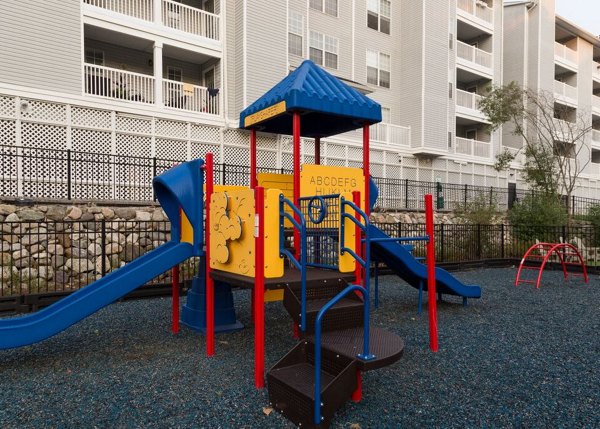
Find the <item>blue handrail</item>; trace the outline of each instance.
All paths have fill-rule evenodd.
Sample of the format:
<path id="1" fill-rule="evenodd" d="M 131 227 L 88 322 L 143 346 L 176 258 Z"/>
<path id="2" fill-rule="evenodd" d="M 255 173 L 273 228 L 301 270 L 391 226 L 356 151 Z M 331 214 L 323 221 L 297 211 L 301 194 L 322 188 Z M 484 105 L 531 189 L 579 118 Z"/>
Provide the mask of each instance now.
<path id="1" fill-rule="evenodd" d="M 280 257 L 287 257 L 301 273 L 301 318 L 300 329 L 304 332 L 306 329 L 306 278 L 307 256 L 306 221 L 300 210 L 288 199 L 281 193 L 280 198 L 279 226 L 280 230 L 279 245 Z M 289 220 L 294 227 L 300 231 L 300 261 L 298 261 L 292 253 L 285 249 L 284 236 L 284 229 L 285 219 Z M 286 204 L 297 215 L 300 222 L 298 222 L 288 213 L 285 210 Z M 294 243 L 294 246 L 298 246 L 298 243 Z"/>
<path id="2" fill-rule="evenodd" d="M 349 285 L 334 297 L 326 304 L 321 308 L 316 318 L 315 325 L 315 360 L 314 364 L 315 368 L 315 380 L 314 395 L 315 399 L 314 416 L 314 423 L 318 425 L 323 419 L 321 415 L 321 328 L 322 320 L 326 312 L 330 309 L 350 292 L 357 291 L 361 292 L 364 300 L 363 305 L 364 309 L 363 344 L 363 352 L 357 355 L 357 358 L 367 361 L 375 358 L 375 356 L 369 353 L 369 295 L 368 289 L 357 285 Z"/>

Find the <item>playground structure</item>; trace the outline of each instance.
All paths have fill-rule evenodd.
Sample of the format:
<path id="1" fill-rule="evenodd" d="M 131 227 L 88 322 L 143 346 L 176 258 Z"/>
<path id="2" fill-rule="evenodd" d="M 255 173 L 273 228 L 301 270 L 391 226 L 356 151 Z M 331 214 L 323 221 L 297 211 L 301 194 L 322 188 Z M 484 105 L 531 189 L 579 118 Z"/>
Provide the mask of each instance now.
<path id="1" fill-rule="evenodd" d="M 569 273 L 574 277 L 583 277 L 585 283 L 588 283 L 588 277 L 585 263 L 581 254 L 577 248 L 571 244 L 567 243 L 542 243 L 533 244 L 526 252 L 521 260 L 515 281 L 515 287 L 522 283 L 535 284 L 538 290 L 540 287 L 543 272 L 548 262 L 553 263 L 560 263 L 563 273 L 565 281 L 568 280 L 568 267 L 571 266 L 581 267 L 583 273 Z M 521 275 L 526 271 L 538 272 L 534 280 L 521 278 Z"/>
<path id="2" fill-rule="evenodd" d="M 427 290 L 431 350 L 437 351 L 436 293 L 458 295 L 464 299 L 481 296 L 479 286 L 465 286 L 445 271 L 435 267 L 432 198 L 426 197 L 427 236 L 391 238 L 370 223 L 369 215 L 379 192 L 369 176 L 369 126 L 381 120 L 381 106 L 306 60 L 299 68 L 241 113 L 240 126 L 250 131 L 250 187 L 214 185 L 213 155 L 177 166 L 154 179 L 155 194 L 171 222 L 171 241 L 49 307 L 32 315 L 0 321 L 0 348 L 19 347 L 37 342 L 56 334 L 118 299 L 165 271 L 173 268 L 173 283 L 177 283 L 177 265 L 190 257 L 199 257 L 200 267 L 181 312 L 181 322 L 192 329 L 205 332 L 207 356 L 215 355 L 215 333 L 241 329 L 241 324 L 236 321 L 231 287 L 251 288 L 254 337 L 254 382 L 257 389 L 265 386 L 265 302 L 282 300 L 292 319 L 299 343 L 267 373 L 270 402 L 295 423 L 304 427 L 327 427 L 337 409 L 348 399 L 359 401 L 362 394 L 362 372 L 381 368 L 400 360 L 405 345 L 397 335 L 370 325 L 370 272 L 372 254 L 419 291 L 419 310 L 422 303 L 422 291 Z M 257 131 L 293 135 L 293 175 L 257 174 Z M 363 139 L 363 168 L 320 166 L 320 139 L 362 127 Z M 314 138 L 316 164 L 300 166 L 300 137 Z M 427 242 L 426 265 L 418 262 L 402 244 L 412 241 Z M 179 306 L 178 287 L 173 287 L 173 332 L 179 331 Z M 374 299 L 378 302 L 378 284 L 376 280 Z"/>

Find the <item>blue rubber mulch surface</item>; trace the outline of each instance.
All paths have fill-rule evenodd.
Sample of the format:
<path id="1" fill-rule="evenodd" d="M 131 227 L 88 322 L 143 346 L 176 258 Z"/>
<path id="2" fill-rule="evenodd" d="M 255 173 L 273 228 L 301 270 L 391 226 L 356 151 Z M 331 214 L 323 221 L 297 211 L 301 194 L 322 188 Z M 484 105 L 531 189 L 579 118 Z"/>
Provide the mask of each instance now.
<path id="1" fill-rule="evenodd" d="M 546 272 L 540 291 L 530 285 L 513 287 L 516 268 L 480 270 L 456 274 L 464 282 L 483 285 L 483 297 L 464 307 L 453 297 L 439 305 L 440 350 L 436 355 L 428 351 L 427 315 L 416 316 L 416 291 L 391 275 L 381 279 L 381 308 L 372 314 L 374 325 L 391 329 L 406 340 L 404 359 L 389 368 L 364 374 L 364 399 L 360 404 L 349 403 L 340 410 L 331 426 L 348 428 L 421 427 L 600 427 L 600 278 L 592 276 L 587 286 L 579 277 L 565 283 L 559 272 Z M 57 336 L 40 344 L 16 350 L 0 351 L 0 428 L 86 427 L 155 428 L 162 427 L 250 428 L 291 427 L 278 413 L 265 414 L 262 408 L 268 405 L 266 392 L 253 389 L 253 330 L 217 336 L 217 358 L 205 358 L 203 338 L 184 329 L 177 337 L 170 334 L 170 302 L 167 298 L 116 303 Z M 289 320 L 280 303 L 267 304 L 267 367 L 293 347 Z M 250 320 L 248 291 L 235 291 L 239 319 L 247 325 Z"/>

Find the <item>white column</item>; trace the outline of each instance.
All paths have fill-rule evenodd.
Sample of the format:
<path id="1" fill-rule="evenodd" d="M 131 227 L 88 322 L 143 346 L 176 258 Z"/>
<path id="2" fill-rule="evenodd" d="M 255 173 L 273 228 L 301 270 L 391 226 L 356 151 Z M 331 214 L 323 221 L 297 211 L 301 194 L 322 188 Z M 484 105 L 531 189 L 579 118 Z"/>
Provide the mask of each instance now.
<path id="1" fill-rule="evenodd" d="M 162 17 L 161 8 L 162 0 L 153 0 L 153 19 L 155 24 L 161 25 L 162 23 Z"/>
<path id="2" fill-rule="evenodd" d="M 156 107 L 163 107 L 163 84 L 162 86 L 163 78 L 163 47 L 162 42 L 154 42 L 154 48 L 153 52 L 154 54 L 153 58 L 154 72 L 154 99 Z"/>

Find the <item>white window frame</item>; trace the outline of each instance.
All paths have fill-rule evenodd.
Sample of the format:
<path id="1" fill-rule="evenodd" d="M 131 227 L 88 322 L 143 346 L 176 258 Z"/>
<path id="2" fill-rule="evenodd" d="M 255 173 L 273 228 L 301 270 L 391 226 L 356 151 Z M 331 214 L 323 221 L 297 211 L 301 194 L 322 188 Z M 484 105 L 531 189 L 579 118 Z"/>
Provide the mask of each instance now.
<path id="1" fill-rule="evenodd" d="M 376 31 L 386 34 L 391 35 L 391 17 L 392 15 L 391 10 L 392 6 L 390 0 L 367 0 L 366 5 L 367 27 Z M 377 28 L 369 27 L 369 12 L 376 16 L 377 20 Z M 385 32 L 381 30 L 382 26 L 381 23 L 383 19 L 387 19 L 388 23 L 388 28 L 389 32 Z M 382 12 L 383 9 L 382 4 L 385 2 L 389 4 L 389 14 L 385 16 Z M 373 10 L 370 5 L 371 2 L 376 3 L 376 10 Z"/>
<path id="2" fill-rule="evenodd" d="M 302 57 L 304 56 L 304 16 L 298 12 L 290 11 L 288 18 L 288 54 L 291 55 Z M 290 43 L 290 39 L 289 35 L 292 35 L 300 37 L 300 54 L 295 52 L 291 52 Z M 301 32 L 299 34 L 297 31 L 296 25 L 293 25 L 294 21 L 297 24 L 298 17 L 300 19 L 299 23 L 301 28 Z"/>
<path id="3" fill-rule="evenodd" d="M 339 6 L 340 0 L 320 0 L 320 7 L 316 7 L 316 5 L 313 5 L 313 1 L 309 0 L 309 8 L 334 17 L 339 17 Z M 327 5 L 328 1 L 335 1 L 335 14 L 329 13 L 328 10 Z"/>
<path id="4" fill-rule="evenodd" d="M 383 52 L 371 50 L 367 49 L 366 63 L 367 75 L 367 83 L 371 85 L 375 85 L 382 88 L 391 88 L 391 55 Z M 377 70 L 377 83 L 369 82 L 369 68 L 373 68 Z M 382 80 L 381 77 L 381 72 L 387 72 L 389 76 L 388 82 L 388 86 L 381 85 Z M 389 68 L 387 69 L 382 68 L 382 57 L 387 57 L 389 65 Z M 369 56 L 376 56 L 377 60 L 375 65 L 369 63 Z"/>
<path id="5" fill-rule="evenodd" d="M 167 80 L 173 81 L 176 82 L 183 82 L 183 70 L 180 68 L 179 67 L 167 66 Z M 180 76 L 180 80 L 171 79 L 171 75 L 170 77 L 172 71 L 174 72 L 178 72 Z"/>
<path id="6" fill-rule="evenodd" d="M 339 39 L 313 30 L 311 29 L 309 39 L 309 58 L 318 65 L 335 70 L 339 69 Z M 322 61 L 320 62 L 314 60 L 311 54 L 313 49 L 316 50 L 321 51 L 322 55 L 321 54 Z M 327 64 L 327 54 L 335 55 L 336 61 L 335 68 Z"/>
<path id="7" fill-rule="evenodd" d="M 105 55 L 104 51 L 99 49 L 93 48 L 85 48 L 84 56 L 85 62 L 86 64 L 90 64 L 102 66 L 105 66 Z M 96 64 L 97 54 L 101 54 L 101 62 L 100 64 Z M 88 56 L 94 57 L 93 58 L 94 62 L 88 62 Z M 89 52 L 92 55 L 88 55 Z"/>

